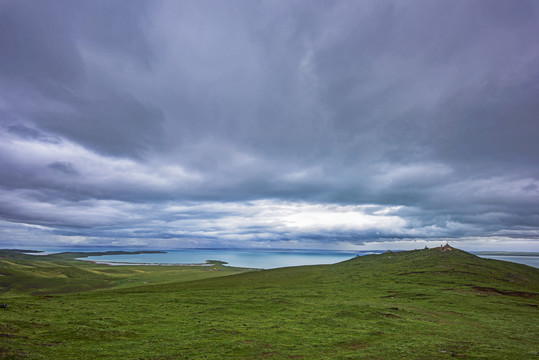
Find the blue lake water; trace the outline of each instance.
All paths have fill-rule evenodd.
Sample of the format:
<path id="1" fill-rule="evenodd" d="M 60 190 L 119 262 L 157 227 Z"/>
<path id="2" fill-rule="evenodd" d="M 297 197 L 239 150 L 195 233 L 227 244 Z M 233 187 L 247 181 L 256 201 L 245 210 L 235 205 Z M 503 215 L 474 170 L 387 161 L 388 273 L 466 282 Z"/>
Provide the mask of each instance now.
<path id="1" fill-rule="evenodd" d="M 534 267 L 539 268 L 539 256 L 507 256 L 485 255 L 477 255 L 481 257 L 492 259 L 513 262 L 523 264 Z"/>
<path id="2" fill-rule="evenodd" d="M 290 250 L 228 249 L 186 249 L 184 250 L 163 250 L 167 253 L 126 255 L 115 255 L 88 257 L 81 259 L 102 262 L 149 264 L 199 264 L 204 263 L 208 260 L 218 260 L 227 262 L 229 266 L 267 269 L 291 266 L 325 264 L 331 264 L 347 260 L 357 255 L 362 255 L 385 252 L 383 251 L 355 251 Z M 539 268 L 539 256 L 512 256 L 478 255 L 482 257 L 519 263 Z M 80 252 L 99 252 L 123 250 L 128 251 L 134 251 L 138 249 L 112 248 L 59 248 L 55 249 L 46 249 L 46 253 L 54 253 L 71 251 Z"/>
<path id="3" fill-rule="evenodd" d="M 151 254 L 119 255 L 110 255 L 89 257 L 81 259 L 101 262 L 105 262 L 151 264 L 195 264 L 204 263 L 208 260 L 217 260 L 227 262 L 229 266 L 251 268 L 256 268 L 267 269 L 292 266 L 324 264 L 332 264 L 350 259 L 357 255 L 364 255 L 376 252 L 323 251 L 257 250 L 233 250 L 197 249 L 195 250 L 189 249 L 187 250 L 169 250 L 165 253 Z"/>

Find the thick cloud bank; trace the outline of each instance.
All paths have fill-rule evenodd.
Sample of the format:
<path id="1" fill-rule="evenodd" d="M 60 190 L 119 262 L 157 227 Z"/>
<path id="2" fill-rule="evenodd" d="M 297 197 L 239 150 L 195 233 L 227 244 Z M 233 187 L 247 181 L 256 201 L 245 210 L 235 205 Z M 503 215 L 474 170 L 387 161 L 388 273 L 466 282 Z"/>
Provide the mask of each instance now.
<path id="1" fill-rule="evenodd" d="M 184 247 L 404 248 L 450 241 L 462 248 L 539 250 L 539 100 L 539 4 L 535 1 L 236 1 L 34 1 L 8 0 L 0 2 L 0 246 L 98 245 Z"/>

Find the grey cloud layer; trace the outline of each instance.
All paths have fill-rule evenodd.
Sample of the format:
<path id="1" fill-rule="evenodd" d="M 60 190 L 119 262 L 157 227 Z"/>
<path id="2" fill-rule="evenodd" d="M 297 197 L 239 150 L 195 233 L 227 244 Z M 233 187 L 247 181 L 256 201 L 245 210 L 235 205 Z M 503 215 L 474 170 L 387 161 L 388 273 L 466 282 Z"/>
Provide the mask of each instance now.
<path id="1" fill-rule="evenodd" d="M 535 141 L 539 128 L 539 47 L 533 35 L 539 33 L 539 7 L 535 1 L 471 1 L 254 2 L 94 1 L 86 3 L 67 1 L 5 1 L 0 4 L 0 195 L 0 218 L 4 220 L 0 242 L 23 238 L 28 229 L 82 242 L 163 240 L 176 244 L 193 241 L 203 245 L 239 241 L 306 241 L 359 243 L 383 239 L 495 237 L 538 240 L 539 225 L 539 142 Z M 342 216 L 321 227 L 289 225 L 294 216 L 313 214 L 307 204 L 323 206 L 326 218 L 332 218 L 331 209 Z M 362 206 L 370 205 L 393 210 L 394 224 L 380 214 L 369 215 Z M 235 206 L 246 206 L 239 223 Z M 165 211 L 172 206 L 183 207 L 180 213 Z M 264 206 L 278 207 L 269 217 Z M 338 206 L 357 206 L 348 212 Z"/>

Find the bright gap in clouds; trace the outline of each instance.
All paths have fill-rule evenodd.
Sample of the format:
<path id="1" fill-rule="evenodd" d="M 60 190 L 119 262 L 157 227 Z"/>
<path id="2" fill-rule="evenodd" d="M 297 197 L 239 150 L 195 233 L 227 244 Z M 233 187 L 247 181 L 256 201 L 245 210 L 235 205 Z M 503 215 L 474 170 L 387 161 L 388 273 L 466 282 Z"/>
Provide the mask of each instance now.
<path id="1" fill-rule="evenodd" d="M 162 248 L 193 247 L 275 247 L 285 248 L 384 249 L 389 243 L 404 248 L 413 248 L 436 244 L 441 241 L 461 241 L 469 247 L 481 248 L 496 247 L 515 236 L 536 238 L 539 232 L 533 228 L 505 229 L 493 229 L 487 236 L 466 217 L 492 223 L 509 215 L 502 211 L 462 216 L 465 221 L 452 220 L 445 214 L 426 219 L 419 208 L 402 205 L 347 205 L 325 202 L 280 200 L 226 201 L 166 200 L 172 194 L 184 196 L 190 191 L 200 196 L 201 192 L 211 187 L 204 172 L 194 172 L 178 164 L 163 164 L 157 160 L 143 162 L 98 154 L 67 140 L 34 141 L 7 134 L 0 145 L 0 151 L 10 156 L 2 160 L 5 169 L 15 165 L 31 176 L 25 179 L 28 184 L 26 189 L 0 189 L 0 198 L 3 204 L 3 218 L 14 223 L 5 223 L 2 230 L 6 238 L 15 243 L 38 243 L 60 245 L 81 245 L 156 246 Z M 510 179 L 504 183 L 503 179 L 493 179 L 491 184 L 484 184 L 487 180 L 462 184 L 448 184 L 447 194 L 459 193 L 471 186 L 470 197 L 507 196 L 525 203 L 530 201 L 520 190 L 538 192 L 534 179 Z M 374 174 L 374 186 L 379 190 L 393 184 L 406 184 L 436 180 L 451 173 L 447 168 L 427 164 L 412 166 L 395 166 Z M 517 245 L 529 249 L 535 242 L 523 240 Z M 450 204 L 455 198 L 449 197 L 445 201 Z"/>

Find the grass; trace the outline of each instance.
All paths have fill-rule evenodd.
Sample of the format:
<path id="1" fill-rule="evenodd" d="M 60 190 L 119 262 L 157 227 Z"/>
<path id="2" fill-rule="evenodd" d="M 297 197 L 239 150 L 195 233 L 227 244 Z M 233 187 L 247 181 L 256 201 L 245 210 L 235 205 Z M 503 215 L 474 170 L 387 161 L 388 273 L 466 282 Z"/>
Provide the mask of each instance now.
<path id="1" fill-rule="evenodd" d="M 227 267 L 220 261 L 211 261 L 211 266 L 130 266 L 112 266 L 97 264 L 87 261 L 78 261 L 77 258 L 102 254 L 118 254 L 127 252 L 85 253 L 64 253 L 48 255 L 26 255 L 18 251 L 6 250 L 0 250 L 0 293 L 3 298 L 27 294 L 38 295 L 45 295 L 87 291 L 99 289 L 122 288 L 149 284 L 188 281 L 224 276 L 246 271 L 247 269 Z"/>
<path id="2" fill-rule="evenodd" d="M 0 309 L 0 359 L 289 359 L 293 358 L 314 359 L 539 359 L 538 332 L 539 270 L 528 266 L 477 257 L 459 250 L 441 252 L 439 248 L 359 257 L 335 265 L 307 266 L 248 272 L 222 267 L 217 271 L 150 266 L 114 267 L 70 260 L 41 260 L 39 266 L 26 260 L 10 259 L 0 270 L 3 275 L 8 270 L 27 275 L 17 286 L 13 282 L 8 291 L 0 295 L 0 302 L 8 303 L 9 309 Z M 102 290 L 73 293 L 60 293 L 66 290 L 75 291 L 70 279 L 78 279 L 80 289 L 97 288 Z M 38 290 L 30 275 L 35 271 L 35 278 L 55 280 Z M 192 280 L 204 276 L 232 274 L 236 275 Z"/>

